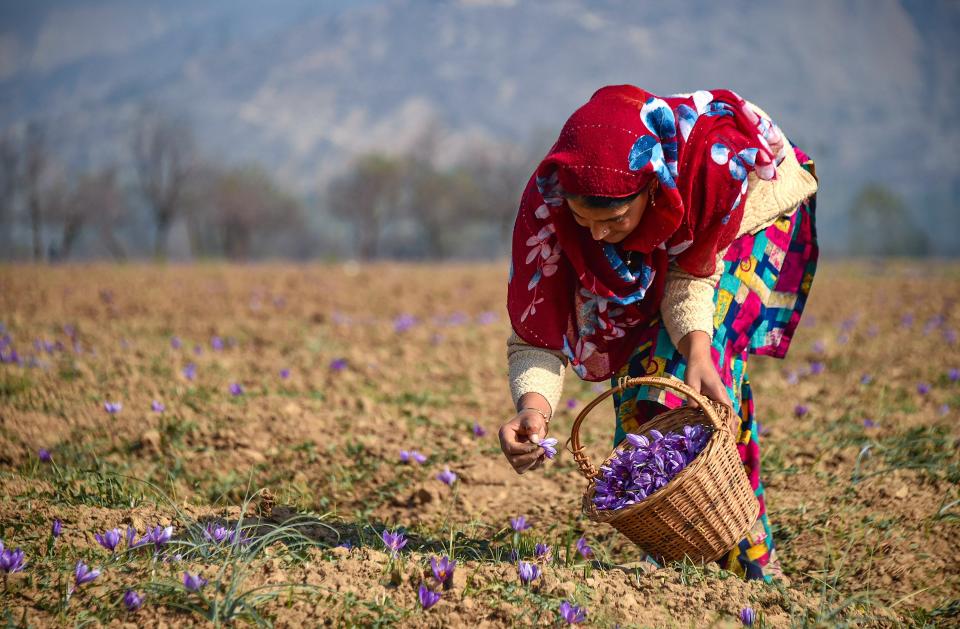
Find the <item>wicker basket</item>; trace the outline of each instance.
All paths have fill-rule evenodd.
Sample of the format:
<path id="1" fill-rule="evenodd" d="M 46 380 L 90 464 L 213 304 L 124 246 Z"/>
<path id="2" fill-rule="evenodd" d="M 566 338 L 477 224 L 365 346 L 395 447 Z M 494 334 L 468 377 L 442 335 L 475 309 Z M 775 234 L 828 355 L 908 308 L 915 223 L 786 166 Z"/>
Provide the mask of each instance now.
<path id="1" fill-rule="evenodd" d="M 718 560 L 739 542 L 759 515 L 759 505 L 739 456 L 735 440 L 740 420 L 731 407 L 707 399 L 677 379 L 660 377 L 620 378 L 617 386 L 601 394 L 581 411 L 573 425 L 570 439 L 567 444 L 588 484 L 583 497 L 583 512 L 593 521 L 608 523 L 660 562 L 681 560 L 686 556 L 697 562 Z M 579 436 L 581 423 L 594 407 L 614 393 L 641 384 L 671 389 L 699 402 L 700 409 L 685 406 L 659 414 L 641 426 L 641 434 L 647 434 L 653 428 L 663 433 L 697 423 L 712 433 L 699 455 L 666 485 L 639 503 L 616 510 L 597 510 L 592 501 L 595 488 L 594 479 L 599 474 L 583 451 Z M 625 439 L 613 450 L 604 463 L 628 443 Z"/>

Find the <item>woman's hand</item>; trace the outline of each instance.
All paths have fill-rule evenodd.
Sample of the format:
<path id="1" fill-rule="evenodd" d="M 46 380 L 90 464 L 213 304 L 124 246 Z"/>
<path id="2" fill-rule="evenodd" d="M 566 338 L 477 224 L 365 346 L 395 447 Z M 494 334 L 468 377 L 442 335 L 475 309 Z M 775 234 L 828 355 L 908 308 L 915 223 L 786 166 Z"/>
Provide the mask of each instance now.
<path id="1" fill-rule="evenodd" d="M 685 383 L 699 393 L 715 401 L 724 403 L 732 407 L 727 391 L 713 362 L 710 347 L 710 339 L 706 333 L 699 331 L 694 331 L 684 337 L 678 347 L 687 359 L 685 374 Z M 694 399 L 688 399 L 688 405 L 693 408 L 699 408 L 699 404 Z"/>
<path id="2" fill-rule="evenodd" d="M 544 451 L 538 444 L 547 434 L 547 423 L 543 415 L 535 410 L 528 409 L 520 411 L 511 419 L 502 425 L 499 431 L 499 438 L 501 447 L 507 459 L 519 475 L 531 470 L 536 469 L 542 465 L 545 457 Z"/>

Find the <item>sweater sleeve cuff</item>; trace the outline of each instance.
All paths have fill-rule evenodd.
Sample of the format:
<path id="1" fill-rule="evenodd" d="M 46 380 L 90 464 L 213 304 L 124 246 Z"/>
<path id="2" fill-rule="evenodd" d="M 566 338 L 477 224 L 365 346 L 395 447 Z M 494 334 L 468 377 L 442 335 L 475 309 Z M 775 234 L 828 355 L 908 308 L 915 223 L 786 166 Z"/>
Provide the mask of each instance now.
<path id="1" fill-rule="evenodd" d="M 514 333 L 508 341 L 509 380 L 513 402 L 515 407 L 523 395 L 530 392 L 540 393 L 550 405 L 552 418 L 561 396 L 566 362 L 561 353 L 542 349 L 527 344 Z"/>

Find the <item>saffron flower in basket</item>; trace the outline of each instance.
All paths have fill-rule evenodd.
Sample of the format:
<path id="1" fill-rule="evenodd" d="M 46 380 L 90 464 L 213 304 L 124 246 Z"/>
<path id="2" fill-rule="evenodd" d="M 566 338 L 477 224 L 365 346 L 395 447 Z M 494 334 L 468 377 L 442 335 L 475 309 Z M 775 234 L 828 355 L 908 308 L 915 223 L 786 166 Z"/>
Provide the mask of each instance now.
<path id="1" fill-rule="evenodd" d="M 615 453 L 607 463 L 601 467 L 595 486 L 594 504 L 598 510 L 615 510 L 639 503 L 664 486 L 678 473 L 693 461 L 709 440 L 710 432 L 701 425 L 686 425 L 681 431 L 664 433 L 650 429 L 649 436 L 630 434 L 626 437 L 630 445 Z"/>

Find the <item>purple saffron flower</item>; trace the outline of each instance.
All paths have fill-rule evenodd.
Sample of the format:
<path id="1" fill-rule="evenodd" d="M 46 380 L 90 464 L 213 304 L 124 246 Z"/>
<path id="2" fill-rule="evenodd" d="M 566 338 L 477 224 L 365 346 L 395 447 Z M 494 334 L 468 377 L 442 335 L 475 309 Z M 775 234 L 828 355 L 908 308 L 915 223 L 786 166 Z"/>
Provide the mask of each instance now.
<path id="1" fill-rule="evenodd" d="M 872 419 L 868 418 L 864 418 L 866 419 L 863 419 L 863 426 L 866 428 L 871 428 L 875 427 L 875 423 Z"/>
<path id="2" fill-rule="evenodd" d="M 104 407 L 105 411 L 111 414 L 116 414 L 122 410 L 122 402 L 110 402 L 108 401 L 104 403 Z"/>
<path id="3" fill-rule="evenodd" d="M 171 347 L 174 349 L 180 349 L 182 346 L 182 342 L 180 338 L 176 336 L 173 336 L 170 341 Z"/>
<path id="4" fill-rule="evenodd" d="M 566 404 L 565 403 L 567 410 L 571 410 L 577 407 L 578 401 L 574 398 L 569 398 L 571 399 L 567 399 Z"/>
<path id="5" fill-rule="evenodd" d="M 224 346 L 222 339 L 218 336 L 213 336 L 211 339 L 211 346 L 213 350 L 217 351 L 221 351 Z"/>
<path id="6" fill-rule="evenodd" d="M 475 437 L 482 437 L 486 435 L 486 430 L 476 421 L 473 426 L 472 431 Z"/>
<path id="7" fill-rule="evenodd" d="M 548 562 L 552 557 L 552 549 L 549 545 L 542 543 L 536 543 L 534 551 L 535 555 L 538 559 L 542 559 Z"/>
<path id="8" fill-rule="evenodd" d="M 754 624 L 756 617 L 755 611 L 750 607 L 746 607 L 741 610 L 740 615 L 740 620 L 744 626 L 751 626 Z"/>
<path id="9" fill-rule="evenodd" d="M 234 397 L 238 396 L 243 395 L 244 391 L 242 387 L 239 383 L 234 382 L 229 385 L 229 391 Z"/>
<path id="10" fill-rule="evenodd" d="M 863 374 L 860 380 L 861 385 L 866 385 L 872 382 L 872 376 L 869 374 Z"/>
<path id="11" fill-rule="evenodd" d="M 438 583 L 448 589 L 452 582 L 456 561 L 452 561 L 446 556 L 439 559 L 432 557 L 430 561 L 431 566 L 434 577 Z"/>
<path id="12" fill-rule="evenodd" d="M 133 590 L 127 589 L 124 595 L 122 601 L 127 610 L 131 612 L 138 610 L 142 605 L 143 601 L 143 597 Z"/>
<path id="13" fill-rule="evenodd" d="M 172 538 L 173 530 L 173 526 L 162 527 L 159 525 L 152 530 L 148 528 L 138 545 L 153 543 L 156 549 L 158 550 Z"/>
<path id="14" fill-rule="evenodd" d="M 801 417 L 806 414 L 807 414 L 809 410 L 808 407 L 802 404 L 795 405 L 794 413 L 797 417 Z"/>
<path id="15" fill-rule="evenodd" d="M 914 320 L 914 316 L 911 314 L 907 314 L 902 316 L 901 321 L 901 325 L 907 328 L 913 325 Z"/>
<path id="16" fill-rule="evenodd" d="M 133 528 L 128 526 L 125 532 L 125 539 L 127 548 L 130 549 L 134 548 L 139 545 L 135 540 L 137 531 Z"/>
<path id="17" fill-rule="evenodd" d="M 824 363 L 819 361 L 815 361 L 810 363 L 810 373 L 814 375 L 818 375 L 824 371 L 825 367 Z"/>
<path id="18" fill-rule="evenodd" d="M 510 519 L 510 524 L 512 529 L 517 532 L 522 532 L 532 527 L 527 523 L 525 516 L 521 515 Z"/>
<path id="19" fill-rule="evenodd" d="M 185 571 L 183 575 L 183 583 L 186 590 L 193 592 L 198 592 L 208 584 L 208 580 L 204 578 L 199 574 L 195 575 Z"/>
<path id="20" fill-rule="evenodd" d="M 203 349 L 200 344 L 195 344 L 194 349 L 194 354 L 200 356 L 198 355 L 202 355 L 203 351 Z"/>
<path id="21" fill-rule="evenodd" d="M 958 335 L 956 330 L 951 329 L 943 331 L 943 336 L 946 341 L 951 344 L 956 344 L 958 339 Z"/>
<path id="22" fill-rule="evenodd" d="M 290 369 L 286 368 L 280 370 L 279 374 L 281 379 L 285 380 L 289 379 L 291 373 Z"/>
<path id="23" fill-rule="evenodd" d="M 580 537 L 576 543 L 576 547 L 579 554 L 584 558 L 588 558 L 593 555 L 591 547 L 587 543 L 585 537 Z"/>
<path id="24" fill-rule="evenodd" d="M 337 358 L 331 362 L 329 366 L 332 371 L 339 372 L 344 370 L 347 366 L 347 360 L 344 358 Z"/>
<path id="25" fill-rule="evenodd" d="M 182 371 L 182 374 L 186 379 L 191 381 L 195 379 L 197 370 L 197 366 L 193 363 L 190 363 L 184 367 Z"/>
<path id="26" fill-rule="evenodd" d="M 950 411 L 950 407 L 949 404 L 945 403 L 939 407 L 939 411 L 942 416 L 948 415 Z"/>
<path id="27" fill-rule="evenodd" d="M 489 311 L 484 311 L 478 315 L 477 320 L 482 325 L 486 325 L 494 323 L 498 319 L 496 313 Z"/>
<path id="28" fill-rule="evenodd" d="M 46 448 L 41 448 L 38 452 L 38 457 L 41 462 L 48 463 L 52 461 L 52 457 L 50 452 Z"/>
<path id="29" fill-rule="evenodd" d="M 446 465 L 444 471 L 437 475 L 436 478 L 451 487 L 456 480 L 457 480 L 457 476 L 454 472 L 450 471 L 449 467 Z"/>
<path id="30" fill-rule="evenodd" d="M 417 322 L 416 318 L 412 315 L 408 314 L 401 314 L 394 319 L 393 322 L 394 328 L 397 333 L 402 333 L 407 331 L 413 327 Z"/>
<path id="31" fill-rule="evenodd" d="M 521 583 L 528 585 L 540 575 L 540 569 L 537 565 L 527 562 L 521 561 L 518 566 L 518 572 Z"/>
<path id="32" fill-rule="evenodd" d="M 572 604 L 565 600 L 560 605 L 559 609 L 561 617 L 568 625 L 577 624 L 584 622 L 586 618 L 586 610 L 578 606 Z"/>
<path id="33" fill-rule="evenodd" d="M 55 519 L 52 524 L 51 529 L 51 534 L 54 539 L 58 538 L 62 532 L 62 523 L 59 519 Z"/>
<path id="34" fill-rule="evenodd" d="M 924 383 L 919 383 L 917 386 L 917 392 L 922 395 L 927 395 L 925 394 L 929 393 L 930 388 L 928 384 Z"/>
<path id="35" fill-rule="evenodd" d="M 165 411 L 165 405 L 161 402 L 157 400 L 152 400 L 151 408 L 154 412 L 161 413 Z"/>
<path id="36" fill-rule="evenodd" d="M 408 541 L 401 532 L 391 532 L 387 530 L 383 530 L 381 537 L 383 542 L 390 552 L 393 557 L 396 557 L 399 552 L 406 544 Z"/>
<path id="37" fill-rule="evenodd" d="M 872 325 L 868 328 L 868 336 L 872 338 L 873 337 L 877 336 L 879 333 L 879 328 L 876 324 Z"/>
<path id="38" fill-rule="evenodd" d="M 960 369 L 955 368 L 951 368 L 948 372 L 948 379 L 952 382 L 957 382 L 960 378 Z"/>
<path id="39" fill-rule="evenodd" d="M 400 450 L 400 460 L 404 463 L 409 463 L 411 460 L 417 463 L 421 464 L 426 463 L 427 457 L 415 450 Z"/>
<path id="40" fill-rule="evenodd" d="M 813 347 L 813 351 L 818 354 L 821 354 L 825 352 L 825 344 L 823 340 L 819 340 L 814 343 Z"/>
<path id="41" fill-rule="evenodd" d="M 231 531 L 223 526 L 212 522 L 207 524 L 204 530 L 204 536 L 207 540 L 218 544 L 230 539 L 232 536 Z"/>
<path id="42" fill-rule="evenodd" d="M 78 587 L 81 585 L 91 582 L 101 575 L 101 569 L 91 569 L 81 561 L 78 561 L 75 568 L 75 586 Z"/>
<path id="43" fill-rule="evenodd" d="M 557 450 L 555 446 L 557 445 L 558 441 L 556 438 L 546 438 L 541 440 L 538 445 L 544 450 L 544 454 L 547 458 L 552 460 L 557 454 Z"/>
<path id="44" fill-rule="evenodd" d="M 24 556 L 24 552 L 19 548 L 14 550 L 6 549 L 0 540 L 0 569 L 5 575 L 15 573 L 21 571 L 25 565 Z"/>
<path id="45" fill-rule="evenodd" d="M 94 535 L 96 540 L 102 547 L 114 553 L 122 538 L 120 530 L 116 528 L 104 532 L 102 535 L 98 533 Z"/>
<path id="46" fill-rule="evenodd" d="M 424 610 L 430 609 L 433 606 L 440 600 L 441 596 L 440 592 L 434 592 L 427 587 L 424 583 L 421 583 L 418 590 L 418 596 L 420 604 Z"/>

